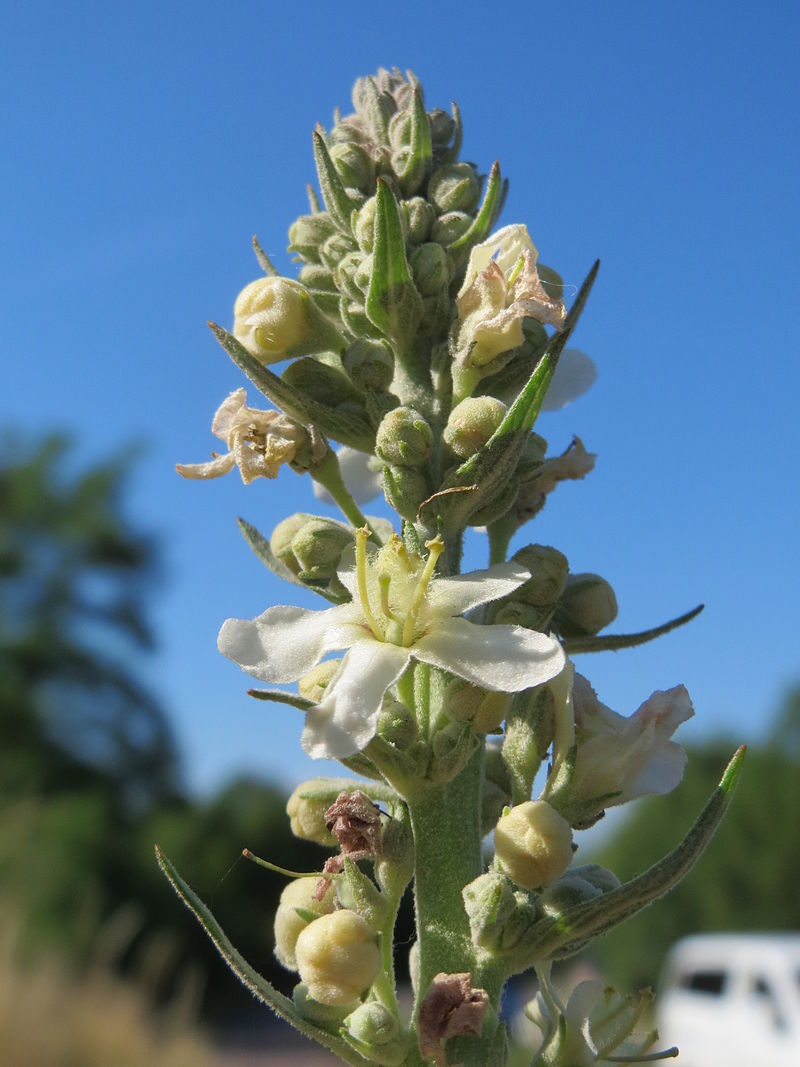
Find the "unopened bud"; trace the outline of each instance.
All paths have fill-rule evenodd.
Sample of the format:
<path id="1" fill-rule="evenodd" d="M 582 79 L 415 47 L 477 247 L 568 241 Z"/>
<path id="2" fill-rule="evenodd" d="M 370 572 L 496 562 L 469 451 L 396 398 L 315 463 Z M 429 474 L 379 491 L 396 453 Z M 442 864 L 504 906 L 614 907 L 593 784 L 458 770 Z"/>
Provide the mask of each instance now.
<path id="1" fill-rule="evenodd" d="M 371 196 L 360 208 L 353 224 L 353 231 L 360 249 L 365 253 L 372 253 L 374 246 L 374 228 L 377 209 L 377 197 Z"/>
<path id="2" fill-rule="evenodd" d="M 395 1016 L 383 1005 L 375 1001 L 371 1001 L 361 1005 L 346 1018 L 345 1027 L 349 1035 L 354 1038 L 357 1042 L 372 1046 L 384 1046 L 398 1037 L 400 1033 L 399 1023 Z"/>
<path id="3" fill-rule="evenodd" d="M 331 659 L 319 663 L 298 680 L 298 690 L 301 696 L 316 703 L 320 703 L 324 696 L 325 690 L 340 666 L 341 659 Z M 305 836 L 300 833 L 296 836 Z"/>
<path id="4" fill-rule="evenodd" d="M 522 453 L 518 462 L 516 474 L 522 481 L 536 476 L 541 469 L 546 456 L 547 442 L 541 435 L 531 432 L 525 442 Z"/>
<path id="5" fill-rule="evenodd" d="M 249 283 L 235 301 L 233 334 L 251 354 L 265 365 L 302 353 L 308 354 L 340 346 L 341 338 L 332 324 L 316 306 L 307 290 L 296 281 L 276 276 L 268 276 Z"/>
<path id="6" fill-rule="evenodd" d="M 527 801 L 514 807 L 498 821 L 495 831 L 495 854 L 500 867 L 513 881 L 527 889 L 537 889 L 553 882 L 565 871 L 572 859 L 572 831 L 568 822 L 545 801 Z"/>
<path id="7" fill-rule="evenodd" d="M 433 442 L 433 434 L 431 428 L 422 415 L 412 408 L 402 406 L 394 409 L 385 416 L 378 429 L 376 439 L 376 452 L 381 459 L 394 466 L 415 468 L 423 465 L 431 454 Z"/>
<path id="8" fill-rule="evenodd" d="M 327 213 L 320 213 L 313 215 L 301 215 L 289 228 L 289 251 L 295 252 L 307 262 L 317 264 L 321 262 L 321 248 L 325 241 L 336 232 L 334 224 Z"/>
<path id="9" fill-rule="evenodd" d="M 323 313 L 336 318 L 338 314 L 340 295 L 333 274 L 327 267 L 317 264 L 307 264 L 301 268 L 298 274 L 298 281 L 308 290 L 314 301 Z"/>
<path id="10" fill-rule="evenodd" d="M 296 513 L 281 521 L 275 528 L 270 538 L 270 548 L 273 554 L 287 566 L 295 575 L 301 569 L 291 550 L 291 542 L 296 533 L 308 522 L 316 517 L 305 513 Z"/>
<path id="11" fill-rule="evenodd" d="M 609 583 L 599 575 L 588 573 L 568 574 L 565 587 L 554 616 L 554 626 L 563 637 L 575 637 L 595 635 L 615 619 L 618 612 L 617 600 L 613 589 Z"/>
<path id="12" fill-rule="evenodd" d="M 375 175 L 375 162 L 365 148 L 351 141 L 333 145 L 330 149 L 330 156 L 345 186 L 367 192 L 374 189 Z"/>
<path id="13" fill-rule="evenodd" d="M 446 247 L 450 245 L 465 233 L 472 224 L 473 220 L 472 216 L 462 211 L 451 211 L 440 216 L 436 221 L 432 230 L 430 239 Z"/>
<path id="14" fill-rule="evenodd" d="M 302 1018 L 325 1028 L 338 1028 L 352 1008 L 352 1005 L 339 1006 L 322 1004 L 312 998 L 305 983 L 301 982 L 294 987 L 292 994 L 292 999 L 297 1012 Z"/>
<path id="15" fill-rule="evenodd" d="M 353 544 L 352 533 L 348 528 L 331 520 L 323 519 L 312 519 L 299 529 L 292 539 L 291 550 L 299 567 L 298 576 L 305 581 L 319 581 L 331 578 L 336 572 L 343 550 Z"/>
<path id="16" fill-rule="evenodd" d="M 536 909 L 525 893 L 515 891 L 506 875 L 496 870 L 490 870 L 467 885 L 462 892 L 466 911 L 468 916 L 473 944 L 488 951 L 503 951 L 512 948 L 536 919 Z"/>
<path id="17" fill-rule="evenodd" d="M 336 840 L 327 828 L 325 814 L 331 802 L 330 792 L 325 789 L 326 779 L 312 779 L 298 786 L 288 799 L 286 809 L 290 819 L 290 829 L 296 837 L 330 847 L 336 845 Z"/>
<path id="18" fill-rule="evenodd" d="M 334 273 L 344 257 L 355 250 L 355 241 L 343 233 L 336 231 L 324 241 L 319 250 L 319 260 Z"/>
<path id="19" fill-rule="evenodd" d="M 298 936 L 295 948 L 297 969 L 312 998 L 323 1004 L 344 1006 L 353 1002 L 367 991 L 379 973 L 381 958 L 376 936 L 366 921 L 353 911 L 342 909 L 322 916 L 305 927 Z"/>
<path id="20" fill-rule="evenodd" d="M 407 241 L 411 244 L 420 245 L 427 240 L 436 217 L 433 207 L 424 199 L 420 197 L 413 198 L 401 201 L 401 211 L 405 221 L 407 232 Z"/>
<path id="21" fill-rule="evenodd" d="M 505 515 L 514 504 L 519 494 L 519 485 L 512 479 L 491 499 L 470 515 L 469 526 L 485 526 L 490 524 Z"/>
<path id="22" fill-rule="evenodd" d="M 430 491 L 427 480 L 421 471 L 407 467 L 387 466 L 383 469 L 382 482 L 385 497 L 390 506 L 403 518 L 412 521 L 416 519 L 419 507 L 430 496 Z"/>
<path id="23" fill-rule="evenodd" d="M 417 725 L 416 718 L 406 705 L 397 699 L 388 694 L 384 698 L 377 732 L 380 737 L 401 749 L 405 749 L 417 738 Z"/>
<path id="24" fill-rule="evenodd" d="M 493 622 L 506 625 L 514 625 L 540 632 L 545 632 L 552 615 L 552 608 L 539 608 L 515 599 L 511 599 L 501 604 L 494 614 Z"/>
<path id="25" fill-rule="evenodd" d="M 434 108 L 428 115 L 430 125 L 431 137 L 432 143 L 437 146 L 449 145 L 455 129 L 455 123 L 452 117 L 446 112 L 438 108 Z"/>
<path id="26" fill-rule="evenodd" d="M 375 341 L 364 338 L 360 338 L 347 347 L 342 356 L 342 363 L 351 380 L 358 388 L 381 392 L 387 390 L 391 384 L 394 372 L 394 355 L 390 346 L 385 341 Z"/>
<path id="27" fill-rule="evenodd" d="M 487 733 L 497 728 L 505 718 L 511 703 L 511 695 L 496 691 L 489 691 L 456 677 L 451 680 L 446 687 L 444 699 L 444 711 L 458 723 L 470 723 L 476 732 Z"/>
<path id="28" fill-rule="evenodd" d="M 444 249 L 437 243 L 428 242 L 420 245 L 412 252 L 409 263 L 416 287 L 423 298 L 434 296 L 448 288 L 452 275 L 452 266 Z"/>
<path id="29" fill-rule="evenodd" d="M 480 183 L 474 166 L 465 162 L 447 164 L 433 173 L 428 181 L 427 194 L 428 200 L 434 204 L 439 214 L 455 211 L 472 212 L 477 205 L 480 195 Z"/>
<path id="30" fill-rule="evenodd" d="M 532 577 L 514 592 L 514 599 L 538 607 L 547 607 L 556 603 L 564 591 L 568 573 L 568 561 L 565 555 L 553 547 L 536 544 L 531 544 L 517 551 L 512 558 L 526 568 Z"/>
<path id="31" fill-rule="evenodd" d="M 297 940 L 300 934 L 312 920 L 308 917 L 308 913 L 318 916 L 332 912 L 334 907 L 334 892 L 331 884 L 322 899 L 318 899 L 317 892 L 320 880 L 315 877 L 306 877 L 290 881 L 283 890 L 275 916 L 274 926 L 275 940 L 275 955 L 281 964 L 291 970 L 297 970 L 295 950 Z"/>
<path id="32" fill-rule="evenodd" d="M 459 457 L 466 458 L 476 453 L 482 449 L 500 425 L 507 412 L 506 405 L 496 398 L 489 396 L 479 396 L 463 399 L 451 412 L 443 434 L 444 440 Z"/>

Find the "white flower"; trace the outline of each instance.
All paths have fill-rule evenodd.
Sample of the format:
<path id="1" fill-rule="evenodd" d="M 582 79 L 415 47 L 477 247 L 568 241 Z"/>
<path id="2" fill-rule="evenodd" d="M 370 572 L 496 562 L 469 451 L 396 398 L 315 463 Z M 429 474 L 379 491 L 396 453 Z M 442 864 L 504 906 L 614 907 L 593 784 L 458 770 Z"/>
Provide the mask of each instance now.
<path id="1" fill-rule="evenodd" d="M 536 267 L 538 252 L 524 225 L 514 224 L 503 228 L 471 250 L 464 282 L 456 300 L 459 322 L 456 348 L 459 359 L 476 367 L 490 363 L 497 356 L 523 343 L 522 321 L 526 317 L 560 328 L 565 318 L 566 311 L 563 301 L 552 299 L 542 285 Z"/>
<path id="2" fill-rule="evenodd" d="M 694 712 L 688 692 L 683 685 L 654 693 L 629 718 L 620 715 L 601 703 L 587 679 L 577 673 L 568 687 L 570 664 L 553 689 L 556 700 L 556 740 L 554 744 L 554 770 L 562 763 L 573 743 L 577 744 L 573 773 L 563 787 L 557 785 L 549 798 L 547 787 L 542 794 L 571 818 L 589 819 L 608 807 L 625 803 L 642 795 L 669 793 L 681 782 L 687 758 L 684 748 L 670 739 L 678 726 L 693 716 Z"/>
<path id="3" fill-rule="evenodd" d="M 512 625 L 479 625 L 458 617 L 472 608 L 510 593 L 530 577 L 522 567 L 509 563 L 455 577 L 439 578 L 432 574 L 444 544 L 438 538 L 430 542 L 427 560 L 409 554 L 396 535 L 379 551 L 367 542 L 367 530 L 358 530 L 349 567 L 344 563 L 338 577 L 354 597 L 349 603 L 321 611 L 285 606 L 272 607 L 254 620 L 227 619 L 219 633 L 219 650 L 258 679 L 279 683 L 295 682 L 332 651 L 348 649 L 339 669 L 326 688 L 322 701 L 308 711 L 302 745 L 312 757 L 343 757 L 363 749 L 375 733 L 385 692 L 398 680 L 412 658 L 442 669 L 490 690 L 517 692 L 546 682 L 560 672 L 565 659 L 555 638 Z"/>
<path id="4" fill-rule="evenodd" d="M 365 503 L 376 497 L 381 491 L 381 478 L 383 465 L 377 458 L 345 445 L 336 450 L 341 475 L 347 489 L 357 503 Z M 326 489 L 317 481 L 313 480 L 313 492 L 316 497 L 326 503 L 334 503 L 333 499 Z"/>
<path id="5" fill-rule="evenodd" d="M 256 477 L 275 478 L 282 464 L 292 462 L 299 447 L 308 441 L 307 431 L 293 419 L 281 412 L 273 410 L 266 411 L 249 408 L 246 404 L 246 392 L 242 387 L 229 394 L 217 410 L 212 423 L 212 432 L 225 443 L 229 451 L 222 455 L 213 454 L 212 461 L 196 464 L 177 464 L 176 469 L 183 477 L 191 479 L 206 479 L 222 476 L 238 466 L 244 483 L 248 484 Z"/>

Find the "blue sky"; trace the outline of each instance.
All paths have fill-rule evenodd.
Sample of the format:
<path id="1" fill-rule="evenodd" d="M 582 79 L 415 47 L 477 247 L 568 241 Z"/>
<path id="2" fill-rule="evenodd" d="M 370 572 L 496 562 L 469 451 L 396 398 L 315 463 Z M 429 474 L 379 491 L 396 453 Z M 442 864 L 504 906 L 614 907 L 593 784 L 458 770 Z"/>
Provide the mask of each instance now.
<path id="1" fill-rule="evenodd" d="M 580 661 L 606 703 L 628 714 L 653 690 L 685 681 L 698 710 L 686 739 L 721 731 L 745 740 L 758 737 L 787 685 L 800 677 L 796 562 L 798 518 L 796 399 L 800 391 L 798 285 L 798 9 L 789 4 L 592 2 L 431 5 L 408 0 L 395 18 L 373 4 L 141 3 L 33 2 L 8 7 L 0 68 L 3 82 L 1 202 L 3 361 L 0 423 L 32 434 L 62 426 L 74 431 L 86 461 L 137 440 L 148 447 L 134 480 L 129 512 L 163 541 L 167 567 L 153 607 L 161 648 L 145 669 L 176 723 L 191 787 L 206 791 L 241 769 L 291 781 L 322 769 L 299 752 L 300 715 L 246 698 L 246 678 L 216 653 L 215 636 L 224 617 L 252 615 L 296 596 L 262 569 L 235 530 L 238 513 L 268 532 L 281 516 L 310 506 L 310 485 L 290 472 L 245 489 L 235 476 L 210 484 L 182 483 L 172 465 L 205 459 L 215 444 L 208 427 L 217 404 L 241 379 L 204 326 L 208 318 L 228 324 L 235 294 L 258 273 L 249 242 L 255 231 L 282 271 L 295 271 L 285 251 L 287 226 L 306 208 L 305 183 L 313 177 L 310 130 L 348 102 L 353 79 L 382 66 L 411 67 L 422 80 L 429 108 L 458 99 L 465 121 L 464 155 L 486 170 L 496 157 L 512 184 L 502 222 L 526 222 L 544 260 L 578 285 L 597 255 L 602 271 L 575 340 L 598 362 L 599 380 L 589 395 L 538 426 L 559 451 L 576 431 L 600 459 L 587 482 L 562 487 L 525 538 L 561 547 L 575 570 L 595 570 L 613 581 L 620 602 L 619 631 L 648 627 L 704 601 L 707 610 L 691 627 L 642 649 Z"/>

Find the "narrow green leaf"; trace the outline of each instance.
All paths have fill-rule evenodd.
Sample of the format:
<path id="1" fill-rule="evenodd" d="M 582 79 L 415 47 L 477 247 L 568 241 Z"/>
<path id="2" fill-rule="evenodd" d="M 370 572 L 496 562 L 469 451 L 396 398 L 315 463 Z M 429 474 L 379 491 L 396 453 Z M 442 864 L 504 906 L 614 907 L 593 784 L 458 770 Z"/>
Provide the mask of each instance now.
<path id="1" fill-rule="evenodd" d="M 247 691 L 248 695 L 259 700 L 286 704 L 300 710 L 305 711 L 314 706 L 314 702 L 295 693 L 289 693 L 276 689 L 256 689 L 254 688 Z"/>
<path id="2" fill-rule="evenodd" d="M 501 178 L 499 162 L 495 161 L 492 166 L 487 183 L 482 204 L 472 223 L 467 230 L 447 248 L 451 251 L 458 251 L 471 248 L 487 237 L 496 218 L 499 213 L 498 206 L 503 187 L 503 182 Z"/>
<path id="3" fill-rule="evenodd" d="M 270 371 L 251 355 L 232 334 L 217 324 L 209 322 L 209 326 L 223 348 L 233 361 L 259 390 L 287 414 L 306 425 L 312 424 L 324 435 L 362 451 L 371 453 L 374 447 L 375 433 L 367 421 L 356 416 L 344 415 L 305 395 Z"/>
<path id="4" fill-rule="evenodd" d="M 364 308 L 369 320 L 390 338 L 404 340 L 414 333 L 422 310 L 422 303 L 411 276 L 405 252 L 405 242 L 398 204 L 387 182 L 379 178 L 377 182 L 376 207 L 374 230 L 373 268 Z"/>
<path id="5" fill-rule="evenodd" d="M 537 923 L 532 932 L 534 938 L 528 943 L 526 954 L 529 958 L 539 959 L 568 954 L 569 949 L 612 929 L 664 895 L 682 880 L 705 850 L 731 801 L 745 753 L 745 746 L 741 746 L 734 754 L 723 775 L 721 781 L 683 841 L 663 859 L 621 887 L 592 900 L 572 907 L 546 922 Z"/>
<path id="6" fill-rule="evenodd" d="M 306 190 L 311 214 L 320 214 L 323 210 L 316 192 L 311 184 L 307 182 Z"/>
<path id="7" fill-rule="evenodd" d="M 566 639 L 562 641 L 565 652 L 571 655 L 590 652 L 609 651 L 615 651 L 643 644 L 667 633 L 689 622 L 698 616 L 704 608 L 702 604 L 684 614 L 654 628 L 631 634 L 619 634 L 599 635 Z"/>
<path id="8" fill-rule="evenodd" d="M 344 602 L 343 598 L 339 597 L 325 589 L 310 583 L 305 583 L 280 560 L 272 552 L 268 539 L 243 518 L 237 517 L 237 524 L 247 543 L 259 560 L 263 563 L 275 574 L 282 579 L 301 588 L 313 591 L 331 603 L 338 604 Z"/>
<path id="9" fill-rule="evenodd" d="M 351 214 L 356 205 L 350 198 L 331 158 L 322 133 L 318 129 L 313 132 L 313 149 L 320 187 L 324 204 L 329 214 L 339 229 L 351 235 L 350 223 Z"/>
<path id="10" fill-rule="evenodd" d="M 416 192 L 430 168 L 432 153 L 430 126 L 424 104 L 424 100 L 421 86 L 416 83 L 412 94 L 410 151 L 406 168 L 400 177 L 400 181 L 404 195 L 409 196 Z"/>
<path id="11" fill-rule="evenodd" d="M 354 1067 L 363 1067 L 367 1062 L 341 1039 L 302 1018 L 298 1013 L 292 1000 L 280 993 L 249 964 L 233 945 L 210 910 L 185 881 L 165 854 L 156 846 L 156 857 L 161 869 L 184 904 L 194 915 L 212 942 L 225 963 L 258 1000 L 270 1007 L 273 1011 L 307 1037 L 315 1041 Z"/>
<path id="12" fill-rule="evenodd" d="M 454 100 L 451 104 L 451 112 L 454 123 L 453 141 L 447 149 L 436 153 L 441 164 L 453 162 L 457 159 L 461 149 L 463 138 L 463 125 L 459 108 Z"/>
<path id="13" fill-rule="evenodd" d="M 254 251 L 259 264 L 266 275 L 271 276 L 278 276 L 279 273 L 261 246 L 256 235 L 253 235 L 251 240 Z"/>

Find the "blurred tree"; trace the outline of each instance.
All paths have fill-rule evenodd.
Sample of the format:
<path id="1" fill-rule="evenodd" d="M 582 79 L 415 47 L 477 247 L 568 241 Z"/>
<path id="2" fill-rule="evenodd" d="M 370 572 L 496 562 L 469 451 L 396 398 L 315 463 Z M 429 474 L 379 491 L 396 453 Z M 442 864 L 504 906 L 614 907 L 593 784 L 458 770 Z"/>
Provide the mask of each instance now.
<path id="1" fill-rule="evenodd" d="M 594 945 L 592 955 L 608 978 L 621 988 L 634 988 L 655 983 L 667 949 L 679 938 L 695 932 L 800 929 L 800 897 L 797 892 L 797 878 L 800 867 L 800 839 L 796 832 L 797 813 L 800 809 L 800 686 L 789 691 L 765 744 L 749 747 L 741 779 L 733 804 L 704 856 L 681 884 L 665 898 Z M 690 751 L 685 780 L 672 795 L 645 800 L 635 806 L 623 826 L 591 856 L 626 879 L 650 865 L 677 844 L 715 786 L 735 744 L 718 740 Z"/>

